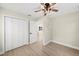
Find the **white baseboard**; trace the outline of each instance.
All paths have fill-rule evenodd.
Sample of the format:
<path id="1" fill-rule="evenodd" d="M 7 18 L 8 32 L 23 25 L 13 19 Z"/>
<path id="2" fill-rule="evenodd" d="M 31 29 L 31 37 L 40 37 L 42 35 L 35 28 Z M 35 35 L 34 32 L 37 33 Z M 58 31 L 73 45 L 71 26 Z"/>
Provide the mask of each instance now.
<path id="1" fill-rule="evenodd" d="M 65 46 L 78 50 L 79 50 L 79 47 L 74 46 L 67 44 L 65 44 L 61 42 L 53 41 L 52 39 L 52 42 Z"/>
<path id="2" fill-rule="evenodd" d="M 50 40 L 46 42 L 43 42 L 43 45 L 46 45 L 52 41 Z"/>

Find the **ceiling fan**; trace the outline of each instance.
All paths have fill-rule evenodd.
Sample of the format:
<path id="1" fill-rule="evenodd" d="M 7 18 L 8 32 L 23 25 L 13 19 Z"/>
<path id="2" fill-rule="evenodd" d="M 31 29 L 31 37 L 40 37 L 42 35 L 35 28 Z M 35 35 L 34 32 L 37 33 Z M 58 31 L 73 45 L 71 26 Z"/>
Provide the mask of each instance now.
<path id="1" fill-rule="evenodd" d="M 41 8 L 38 10 L 37 10 L 33 12 L 38 12 L 43 11 L 44 12 L 44 16 L 46 16 L 49 11 L 50 14 L 51 10 L 53 12 L 58 12 L 58 10 L 54 7 L 56 3 L 39 3 L 41 4 Z"/>

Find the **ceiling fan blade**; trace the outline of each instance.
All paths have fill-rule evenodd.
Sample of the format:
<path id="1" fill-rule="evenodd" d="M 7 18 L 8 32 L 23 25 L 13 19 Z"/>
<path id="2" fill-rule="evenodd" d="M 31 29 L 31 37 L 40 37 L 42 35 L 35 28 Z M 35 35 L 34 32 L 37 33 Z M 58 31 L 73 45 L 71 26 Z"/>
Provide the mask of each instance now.
<path id="1" fill-rule="evenodd" d="M 36 12 L 40 12 L 42 10 L 35 10 L 37 11 L 33 11 Z"/>
<path id="2" fill-rule="evenodd" d="M 57 3 L 51 3 L 52 7 L 53 6 Z"/>
<path id="3" fill-rule="evenodd" d="M 56 9 L 51 9 L 53 10 L 51 11 L 58 12 L 58 10 Z"/>
<path id="4" fill-rule="evenodd" d="M 44 3 L 40 3 L 40 4 L 44 6 Z"/>

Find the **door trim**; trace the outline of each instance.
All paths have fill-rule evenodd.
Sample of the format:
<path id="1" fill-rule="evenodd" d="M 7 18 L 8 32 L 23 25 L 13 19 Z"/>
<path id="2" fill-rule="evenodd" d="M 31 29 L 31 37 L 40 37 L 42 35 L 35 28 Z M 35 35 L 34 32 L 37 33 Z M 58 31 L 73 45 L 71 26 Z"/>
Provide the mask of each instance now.
<path id="1" fill-rule="evenodd" d="M 30 28 L 30 20 L 28 20 L 28 46 L 30 43 L 30 34 L 29 36 Z"/>

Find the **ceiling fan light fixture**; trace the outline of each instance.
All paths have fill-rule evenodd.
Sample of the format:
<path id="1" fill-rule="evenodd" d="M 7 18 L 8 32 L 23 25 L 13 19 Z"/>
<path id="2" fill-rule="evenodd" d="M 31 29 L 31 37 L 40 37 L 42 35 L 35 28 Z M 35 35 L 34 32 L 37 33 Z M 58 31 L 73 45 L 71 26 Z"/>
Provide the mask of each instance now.
<path id="1" fill-rule="evenodd" d="M 48 13 L 53 12 L 58 12 L 57 8 L 56 10 L 54 6 L 56 3 L 40 3 L 41 5 L 41 9 L 36 12 L 43 11 L 44 12 L 44 16 L 46 16 Z"/>

